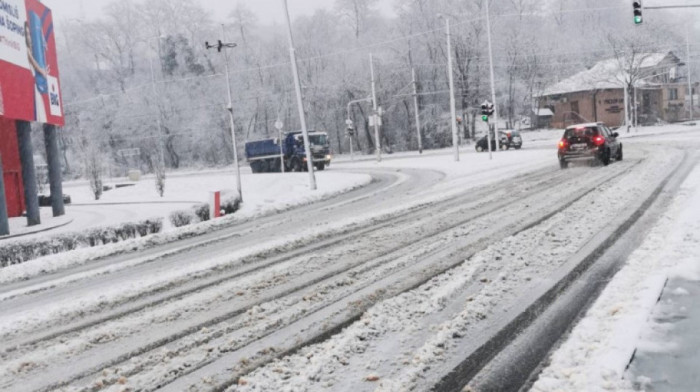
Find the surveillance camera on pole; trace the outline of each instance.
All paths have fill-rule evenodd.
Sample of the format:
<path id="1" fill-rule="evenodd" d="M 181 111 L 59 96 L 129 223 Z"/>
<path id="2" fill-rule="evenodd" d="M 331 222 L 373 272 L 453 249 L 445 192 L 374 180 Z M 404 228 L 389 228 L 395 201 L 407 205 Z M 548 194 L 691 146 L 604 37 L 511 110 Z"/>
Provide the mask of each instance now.
<path id="1" fill-rule="evenodd" d="M 229 116 L 231 131 L 234 167 L 236 172 L 236 189 L 238 194 L 238 198 L 242 201 L 242 191 L 240 169 L 238 159 L 235 125 L 233 113 L 232 94 L 231 81 L 229 67 L 229 57 L 227 52 L 224 52 L 225 64 L 226 83 L 228 96 L 228 102 L 225 109 L 229 112 Z M 217 44 L 211 45 L 207 40 L 205 43 L 205 49 L 211 49 L 216 48 L 218 52 L 222 52 L 222 49 L 227 48 L 233 48 L 237 47 L 237 43 L 225 43 L 218 39 Z M 222 38 L 225 38 L 225 27 L 222 23 L 221 27 L 222 29 Z"/>

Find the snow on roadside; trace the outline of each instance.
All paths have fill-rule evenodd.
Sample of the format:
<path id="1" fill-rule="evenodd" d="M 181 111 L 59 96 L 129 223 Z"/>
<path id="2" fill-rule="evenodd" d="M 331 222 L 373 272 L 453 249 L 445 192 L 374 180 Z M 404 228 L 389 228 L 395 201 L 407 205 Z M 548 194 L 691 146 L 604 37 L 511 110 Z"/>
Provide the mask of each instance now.
<path id="1" fill-rule="evenodd" d="M 531 391 L 550 392 L 568 390 L 633 390 L 634 380 L 625 379 L 625 370 L 636 347 L 641 343 L 639 339 L 668 276 L 676 276 L 700 278 L 700 271 L 697 261 L 700 257 L 700 197 L 700 168 L 696 168 L 681 187 L 678 194 L 667 211 L 651 231 L 641 246 L 634 251 L 621 271 L 617 274 L 585 316 L 575 327 L 568 338 L 552 356 L 549 367 L 543 370 Z"/>
<path id="2" fill-rule="evenodd" d="M 172 228 L 162 233 L 99 247 L 79 249 L 75 251 L 43 257 L 29 262 L 0 269 L 0 283 L 7 283 L 54 271 L 75 265 L 80 265 L 97 258 L 120 253 L 132 249 L 142 249 L 174 241 L 185 236 L 206 233 L 214 229 L 249 220 L 272 213 L 330 198 L 367 185 L 372 181 L 371 175 L 363 174 L 323 172 L 317 174 L 318 182 L 318 191 L 308 190 L 308 175 L 304 173 L 268 174 L 242 177 L 245 185 L 244 202 L 239 210 L 232 216 L 179 228 Z M 211 175 L 206 175 L 193 181 L 187 177 L 179 177 L 171 180 L 175 195 L 168 197 L 167 201 L 182 201 L 199 197 L 204 202 L 208 196 L 207 189 L 217 189 L 215 184 L 230 180 L 228 173 L 218 173 Z M 102 202 L 122 202 L 139 199 L 145 191 L 144 187 L 149 187 L 153 185 L 149 180 L 135 186 L 116 190 Z M 154 205 L 128 205 L 130 210 L 143 218 L 152 216 Z M 108 206 L 94 205 L 95 211 L 101 212 L 109 210 Z M 86 228 L 74 224 L 66 226 L 66 231 Z M 176 205 L 174 209 L 188 209 L 190 204 Z M 88 203 L 82 196 L 77 200 Z M 175 183 L 180 183 L 176 188 Z M 164 220 L 169 220 L 165 215 Z"/>

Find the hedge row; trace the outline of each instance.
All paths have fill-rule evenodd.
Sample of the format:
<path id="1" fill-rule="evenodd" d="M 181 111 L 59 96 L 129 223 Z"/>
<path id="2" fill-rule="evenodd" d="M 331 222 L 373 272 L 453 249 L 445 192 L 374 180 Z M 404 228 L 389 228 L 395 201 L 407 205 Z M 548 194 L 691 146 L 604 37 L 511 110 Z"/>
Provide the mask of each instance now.
<path id="1" fill-rule="evenodd" d="M 115 243 L 160 232 L 163 226 L 162 218 L 155 218 L 135 223 L 127 223 L 117 226 L 91 229 L 84 232 L 80 232 L 60 234 L 46 239 L 36 239 L 23 241 L 11 242 L 6 245 L 0 245 L 0 268 L 29 261 L 40 257 L 78 249 Z"/>
<path id="2" fill-rule="evenodd" d="M 210 206 L 207 204 L 201 204 L 196 206 L 191 210 L 180 210 L 172 212 L 169 217 L 170 221 L 174 227 L 181 227 L 189 225 L 193 223 L 204 222 L 210 220 Z M 224 215 L 229 215 L 235 213 L 240 207 L 241 201 L 236 197 L 231 197 L 224 200 L 221 205 L 221 209 Z"/>

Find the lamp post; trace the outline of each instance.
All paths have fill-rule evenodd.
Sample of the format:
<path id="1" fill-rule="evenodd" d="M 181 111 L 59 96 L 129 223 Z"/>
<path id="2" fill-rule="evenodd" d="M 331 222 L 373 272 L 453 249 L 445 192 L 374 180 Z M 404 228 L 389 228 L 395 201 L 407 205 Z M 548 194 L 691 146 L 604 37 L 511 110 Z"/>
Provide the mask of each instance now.
<path id="1" fill-rule="evenodd" d="M 242 191 L 240 169 L 238 158 L 238 154 L 232 103 L 232 93 L 229 68 L 229 60 L 228 53 L 224 50 L 226 80 L 228 99 L 228 104 L 227 109 L 229 113 L 232 140 L 234 165 L 236 174 L 236 187 L 239 200 L 242 202 Z M 222 38 L 217 44 L 211 45 L 207 42 L 205 42 L 206 49 L 216 48 L 219 53 L 225 48 L 234 48 L 238 45 L 234 43 L 224 43 L 225 35 L 225 27 L 222 23 Z"/>
<path id="2" fill-rule="evenodd" d="M 299 114 L 300 119 L 305 150 L 305 154 L 307 158 L 307 168 L 309 173 L 310 189 L 315 190 L 317 189 L 313 164 L 313 159 L 310 148 L 310 144 L 302 98 L 301 85 L 299 77 L 295 51 L 292 32 L 291 22 L 288 7 L 287 0 L 282 0 L 284 8 L 288 30 L 288 39 L 290 47 L 290 56 L 295 87 Z"/>
<path id="3" fill-rule="evenodd" d="M 275 127 L 278 131 L 280 155 L 280 161 L 281 173 L 285 173 L 286 169 L 284 160 L 283 143 L 282 132 L 283 126 L 283 122 L 279 119 L 277 119 L 274 125 Z"/>
<path id="4" fill-rule="evenodd" d="M 159 156 L 160 164 L 164 174 L 165 172 L 164 144 L 165 143 L 161 121 L 161 117 L 160 108 L 157 107 L 157 111 L 156 116 L 158 131 L 158 136 L 160 140 L 159 147 Z M 153 66 L 153 62 L 151 59 L 150 63 L 150 67 L 152 82 L 152 87 L 154 95 L 154 98 L 158 104 L 158 92 L 156 82 L 155 74 Z"/>

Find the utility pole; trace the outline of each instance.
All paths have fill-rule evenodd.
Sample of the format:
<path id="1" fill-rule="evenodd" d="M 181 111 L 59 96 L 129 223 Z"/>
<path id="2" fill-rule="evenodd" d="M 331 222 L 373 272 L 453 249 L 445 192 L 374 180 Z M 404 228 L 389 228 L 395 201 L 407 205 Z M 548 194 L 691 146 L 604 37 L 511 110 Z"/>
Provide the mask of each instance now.
<path id="1" fill-rule="evenodd" d="M 422 154 L 423 151 L 422 142 L 421 126 L 420 121 L 419 105 L 417 89 L 416 75 L 415 68 L 412 68 L 412 78 L 413 94 L 415 113 L 415 119 L 417 135 L 419 154 Z"/>
<path id="2" fill-rule="evenodd" d="M 150 68 L 152 80 L 152 87 L 157 106 L 156 107 L 157 111 L 156 116 L 158 131 L 158 136 L 160 140 L 159 147 L 160 162 L 163 172 L 165 172 L 164 147 L 164 137 L 162 133 L 162 127 L 160 115 L 161 115 L 160 110 L 158 106 L 158 102 L 159 102 L 155 76 L 152 58 L 150 61 Z"/>
<path id="3" fill-rule="evenodd" d="M 690 120 L 693 120 L 694 116 L 694 98 L 692 86 L 691 75 L 691 66 L 692 62 L 690 55 L 690 51 L 689 36 L 690 34 L 689 29 L 687 29 L 686 36 L 687 61 L 687 73 L 688 87 L 688 91 L 690 95 Z"/>
<path id="4" fill-rule="evenodd" d="M 452 134 L 454 154 L 454 159 L 457 163 L 460 159 L 459 154 L 459 139 L 456 121 L 456 107 L 454 91 L 453 64 L 452 57 L 451 40 L 450 25 L 448 17 L 440 14 L 439 17 L 444 18 L 446 25 L 446 37 L 447 45 L 448 65 L 447 69 L 449 82 L 450 94 L 450 121 Z"/>
<path id="5" fill-rule="evenodd" d="M 305 154 L 307 158 L 307 169 L 309 173 L 310 189 L 315 190 L 317 189 L 313 164 L 313 156 L 311 155 L 310 144 L 305 116 L 299 76 L 293 39 L 292 29 L 287 0 L 282 0 L 285 12 L 288 29 L 288 39 L 290 47 L 290 55 L 297 100 L 299 115 L 300 119 L 305 150 Z"/>
<path id="6" fill-rule="evenodd" d="M 495 85 L 495 80 L 493 56 L 491 33 L 490 19 L 489 4 L 490 0 L 486 0 L 485 5 L 486 11 L 487 33 L 490 68 L 490 79 L 492 99 L 494 107 L 494 136 L 496 139 L 496 145 L 498 142 L 498 105 L 496 100 Z M 487 135 L 487 137 L 489 148 L 489 153 L 490 159 L 493 159 L 491 143 L 490 142 L 490 129 Z M 497 150 L 497 146 L 493 146 L 493 151 Z"/>
<path id="7" fill-rule="evenodd" d="M 278 136 L 280 155 L 280 169 L 282 173 L 285 173 L 286 167 L 285 169 L 283 142 L 282 132 L 283 126 L 283 122 L 278 118 L 275 123 L 274 125 L 275 127 L 278 131 Z"/>
<path id="8" fill-rule="evenodd" d="M 631 129 L 630 120 L 629 109 L 630 107 L 629 103 L 630 99 L 629 94 L 629 88 L 630 84 L 626 83 L 625 82 L 624 89 L 624 98 L 625 112 L 624 110 L 625 116 L 625 126 L 627 130 L 627 133 L 630 133 L 630 127 Z"/>
<path id="9" fill-rule="evenodd" d="M 377 162 L 381 162 L 381 147 L 379 127 L 380 118 L 381 118 L 378 114 L 378 108 L 376 96 L 375 82 L 373 62 L 373 56 L 370 52 L 370 60 L 371 82 L 372 94 L 373 112 L 375 135 L 375 139 Z"/>

